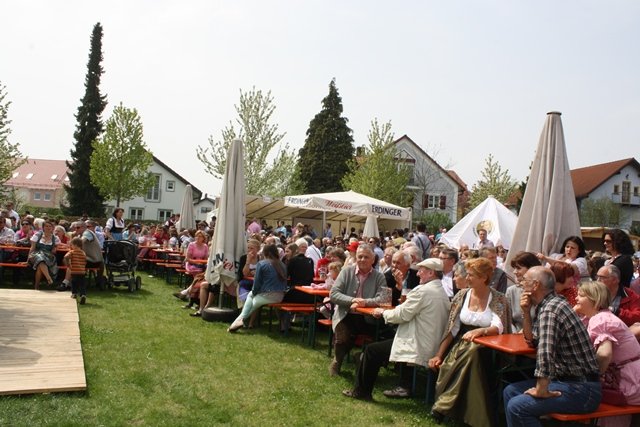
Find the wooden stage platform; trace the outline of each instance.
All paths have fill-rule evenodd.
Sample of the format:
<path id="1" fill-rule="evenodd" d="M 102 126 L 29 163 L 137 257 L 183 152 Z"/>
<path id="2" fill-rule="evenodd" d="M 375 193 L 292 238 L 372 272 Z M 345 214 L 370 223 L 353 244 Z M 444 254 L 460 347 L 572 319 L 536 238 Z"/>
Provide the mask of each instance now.
<path id="1" fill-rule="evenodd" d="M 66 292 L 5 289 L 0 289 L 0 395 L 44 393 L 86 390 L 86 382 L 79 330 L 79 320 L 76 301 L 70 298 L 70 294 Z"/>

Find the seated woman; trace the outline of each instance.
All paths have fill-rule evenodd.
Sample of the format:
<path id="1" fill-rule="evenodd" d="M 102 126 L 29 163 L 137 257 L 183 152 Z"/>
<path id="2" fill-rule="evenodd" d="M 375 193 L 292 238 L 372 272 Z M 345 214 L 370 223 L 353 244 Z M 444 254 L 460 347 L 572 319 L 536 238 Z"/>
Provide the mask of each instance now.
<path id="1" fill-rule="evenodd" d="M 453 270 L 453 282 L 455 286 L 456 290 L 455 292 L 459 291 L 459 290 L 468 288 L 466 266 L 465 262 L 459 262 L 454 265 Z"/>
<path id="2" fill-rule="evenodd" d="M 453 297 L 446 335 L 441 343 L 436 356 L 429 360 L 429 367 L 434 370 L 439 369 L 439 373 L 436 388 L 436 401 L 432 408 L 432 417 L 440 422 L 445 416 L 462 420 L 473 427 L 480 426 L 490 427 L 495 419 L 494 414 L 494 405 L 489 401 L 490 389 L 488 383 L 486 363 L 490 363 L 489 352 L 482 345 L 474 343 L 473 339 L 480 336 L 510 333 L 511 317 L 508 303 L 504 295 L 489 286 L 494 269 L 490 260 L 479 258 L 465 262 L 468 289 L 462 289 Z"/>
<path id="3" fill-rule="evenodd" d="M 640 345 L 627 326 L 608 309 L 611 299 L 611 295 L 607 287 L 599 282 L 588 282 L 582 284 L 578 290 L 577 305 L 573 308 L 577 313 L 583 315 L 587 325 L 588 332 L 596 350 L 596 356 L 599 364 L 603 389 L 602 402 L 616 404 L 640 405 Z M 630 426 L 631 416 L 601 418 L 598 425 L 611 426 Z"/>
<path id="4" fill-rule="evenodd" d="M 567 264 L 560 264 L 556 263 L 551 266 L 551 269 L 554 274 L 556 281 L 555 292 L 559 295 L 563 296 L 568 301 L 571 306 L 575 306 L 577 299 L 577 289 L 574 277 L 574 272 L 571 266 Z"/>
<path id="5" fill-rule="evenodd" d="M 21 221 L 21 226 L 19 230 L 15 232 L 14 236 L 15 246 L 30 246 L 31 244 L 30 240 L 34 233 L 31 223 L 25 220 Z"/>
<path id="6" fill-rule="evenodd" d="M 522 293 L 522 285 L 520 284 L 523 279 L 525 273 L 532 267 L 541 265 L 540 261 L 534 253 L 522 251 L 515 255 L 510 264 L 513 269 L 516 279 L 516 285 L 508 287 L 505 295 L 510 305 L 512 316 L 512 330 L 515 332 L 520 332 L 523 327 L 523 314 L 520 305 L 520 300 Z"/>
<path id="7" fill-rule="evenodd" d="M 605 265 L 612 264 L 616 266 L 620 271 L 620 292 L 625 287 L 629 287 L 634 273 L 633 257 L 634 251 L 633 245 L 627 233 L 619 229 L 613 229 L 604 233 L 602 238 L 606 251 L 611 255 L 610 259 L 606 261 Z"/>
<path id="8" fill-rule="evenodd" d="M 54 224 L 49 221 L 44 221 L 42 230 L 34 234 L 31 239 L 31 248 L 28 257 L 28 263 L 35 271 L 34 287 L 38 291 L 40 282 L 43 276 L 46 280 L 48 285 L 53 285 L 53 278 L 58 273 L 58 268 L 56 258 L 56 247 L 59 243 L 59 239 L 53 234 Z"/>
<path id="9" fill-rule="evenodd" d="M 268 304 L 281 302 L 284 296 L 287 284 L 287 273 L 285 265 L 279 259 L 276 245 L 266 245 L 263 249 L 264 260 L 258 262 L 255 274 L 253 289 L 248 295 L 241 313 L 235 321 L 228 327 L 228 332 L 234 332 L 243 327 L 246 321 L 252 316 L 250 315 L 264 305 Z M 253 324 L 249 323 L 248 327 L 253 327 Z"/>
<path id="10" fill-rule="evenodd" d="M 285 255 L 288 278 L 288 286 L 289 290 L 286 294 L 284 301 L 288 303 L 304 303 L 313 304 L 314 300 L 313 296 L 294 289 L 295 286 L 308 286 L 313 282 L 314 270 L 313 261 L 309 258 L 305 256 L 305 252 L 303 252 L 298 244 L 289 244 L 285 250 Z M 300 239 L 302 245 L 302 239 Z"/>
<path id="11" fill-rule="evenodd" d="M 127 225 L 126 229 L 123 233 L 122 238 L 124 240 L 130 241 L 134 243 L 138 244 L 139 237 L 138 235 L 138 231 L 135 224 L 131 223 Z"/>
<path id="12" fill-rule="evenodd" d="M 586 251 L 584 242 L 579 236 L 570 236 L 565 239 L 562 245 L 564 252 L 563 254 L 554 253 L 549 256 L 545 256 L 544 254 L 538 252 L 537 256 L 542 263 L 547 263 L 547 267 L 557 263 L 566 263 L 572 266 L 577 283 L 590 280 L 588 265 L 586 258 Z"/>
<path id="13" fill-rule="evenodd" d="M 249 293 L 252 289 L 255 272 L 260 259 L 258 254 L 261 247 L 260 241 L 251 238 L 247 243 L 247 253 L 240 257 L 237 273 L 237 279 L 239 284 L 238 291 L 238 297 L 241 301 L 245 301 Z"/>
<path id="14" fill-rule="evenodd" d="M 185 259 L 185 269 L 188 274 L 194 275 L 205 270 L 206 264 L 195 262 L 198 260 L 208 260 L 209 248 L 206 242 L 207 238 L 206 233 L 201 230 L 197 231 L 195 236 L 196 240 L 190 244 L 187 248 Z"/>

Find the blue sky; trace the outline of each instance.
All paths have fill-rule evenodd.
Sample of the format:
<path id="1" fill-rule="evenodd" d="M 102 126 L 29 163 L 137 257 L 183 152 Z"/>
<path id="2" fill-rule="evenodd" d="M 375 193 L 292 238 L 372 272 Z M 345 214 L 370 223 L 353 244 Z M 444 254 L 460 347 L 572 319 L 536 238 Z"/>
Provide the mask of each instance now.
<path id="1" fill-rule="evenodd" d="M 302 147 L 309 122 L 319 110 L 331 79 L 335 77 L 356 144 L 364 146 L 371 119 L 391 120 L 396 137 L 406 134 L 441 163 L 454 169 L 470 187 L 480 178 L 485 158 L 490 154 L 518 180 L 525 179 L 548 111 L 561 111 L 571 168 L 636 156 L 640 132 L 640 17 L 640 3 L 631 1 L 445 1 L 348 1 L 20 1 L 0 0 L 0 81 L 7 87 L 14 140 L 30 158 L 67 159 L 73 145 L 74 115 L 83 95 L 90 34 L 96 21 L 104 25 L 102 90 L 109 100 L 104 119 L 118 103 L 138 110 L 144 123 L 145 141 L 154 154 L 201 190 L 217 196 L 221 184 L 205 173 L 195 154 L 197 146 L 206 146 L 210 135 L 219 140 L 222 128 L 234 119 L 240 89 L 271 90 L 277 108 L 273 118 L 294 149 Z"/>

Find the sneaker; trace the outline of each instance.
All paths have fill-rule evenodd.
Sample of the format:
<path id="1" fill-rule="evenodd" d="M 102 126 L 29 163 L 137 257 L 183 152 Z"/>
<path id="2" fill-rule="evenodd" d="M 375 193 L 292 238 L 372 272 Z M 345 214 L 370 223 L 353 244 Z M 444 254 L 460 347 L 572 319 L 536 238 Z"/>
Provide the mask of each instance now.
<path id="1" fill-rule="evenodd" d="M 86 296 L 84 295 L 83 294 L 80 298 L 80 304 L 83 305 L 86 303 Z"/>
<path id="2" fill-rule="evenodd" d="M 354 389 L 353 390 L 349 389 L 345 390 L 343 390 L 342 393 L 344 396 L 349 397 L 355 399 L 367 401 L 373 401 L 373 399 L 371 395 L 366 395 L 362 394 Z"/>
<path id="3" fill-rule="evenodd" d="M 73 299 L 76 299 L 77 297 L 77 295 L 75 294 L 71 294 L 71 296 L 69 296 Z"/>
<path id="4" fill-rule="evenodd" d="M 410 391 L 403 387 L 399 386 L 391 390 L 387 390 L 383 391 L 383 395 L 390 398 L 409 398 L 411 395 Z"/>

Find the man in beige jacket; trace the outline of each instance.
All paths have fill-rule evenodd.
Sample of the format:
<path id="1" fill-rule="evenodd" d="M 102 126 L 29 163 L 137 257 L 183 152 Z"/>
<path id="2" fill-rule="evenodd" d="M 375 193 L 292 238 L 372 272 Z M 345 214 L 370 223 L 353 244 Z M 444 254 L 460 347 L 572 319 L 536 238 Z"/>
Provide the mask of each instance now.
<path id="1" fill-rule="evenodd" d="M 353 389 L 342 391 L 345 396 L 365 400 L 372 400 L 372 392 L 380 367 L 388 361 L 426 366 L 429 359 L 436 354 L 447 324 L 450 306 L 449 298 L 443 288 L 441 281 L 443 265 L 441 259 L 430 258 L 417 264 L 419 268 L 418 275 L 421 283 L 410 291 L 405 302 L 392 309 L 377 308 L 374 312 L 374 317 L 382 317 L 386 323 L 398 324 L 395 338 L 368 345 L 358 364 L 356 372 L 356 381 Z M 392 390 L 388 390 L 383 393 L 386 397 L 401 398 L 410 396 L 409 384 L 404 384 Z M 403 369 L 403 378 L 405 382 L 411 378 L 413 372 L 410 365 Z"/>

